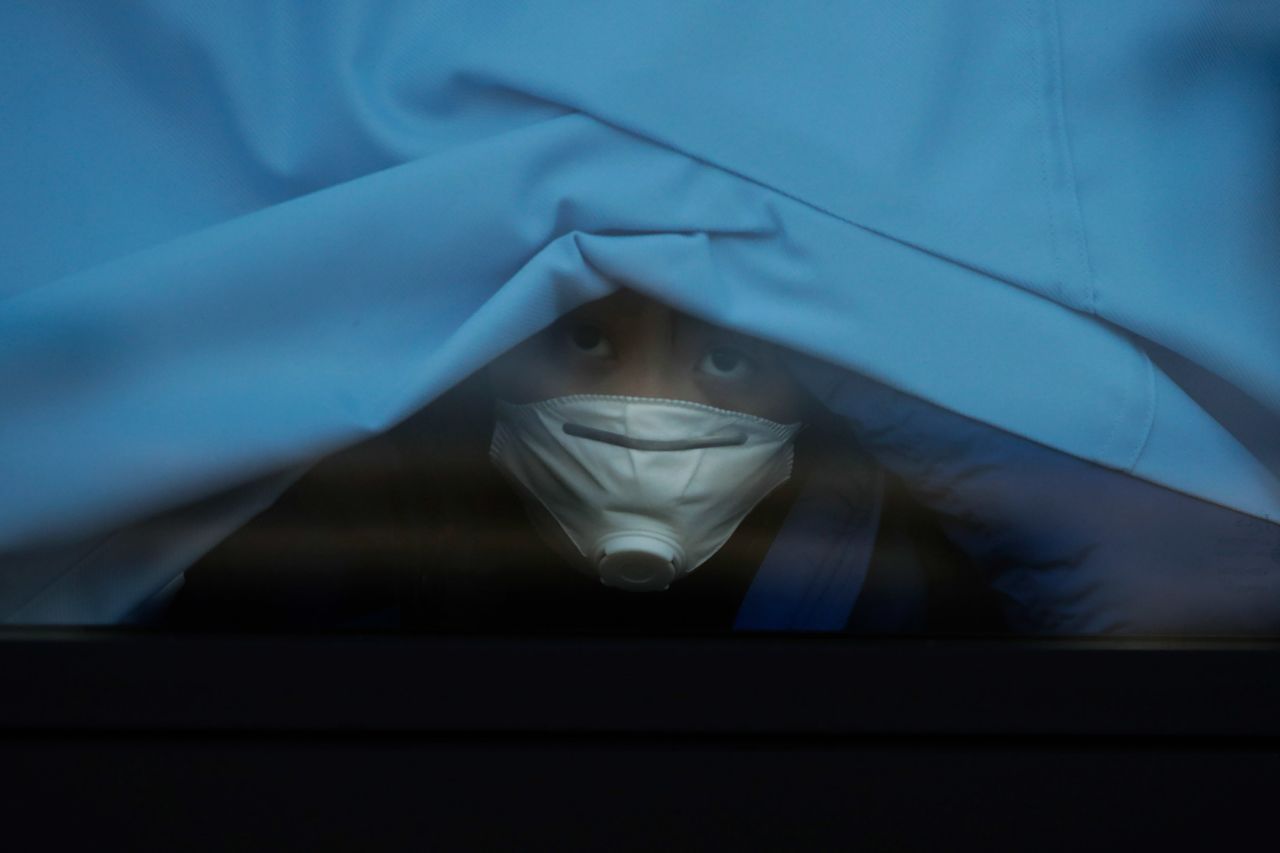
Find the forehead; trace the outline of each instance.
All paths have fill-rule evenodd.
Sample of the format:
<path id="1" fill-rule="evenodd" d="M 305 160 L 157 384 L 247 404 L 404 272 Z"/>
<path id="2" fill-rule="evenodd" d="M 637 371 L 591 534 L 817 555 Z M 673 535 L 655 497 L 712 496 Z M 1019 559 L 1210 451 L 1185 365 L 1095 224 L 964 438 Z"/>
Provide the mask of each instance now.
<path id="1" fill-rule="evenodd" d="M 603 322 L 624 322 L 630 320 L 656 320 L 679 315 L 678 312 L 666 305 L 634 291 L 622 289 L 606 297 L 584 304 L 565 316 L 570 319 Z"/>
<path id="2" fill-rule="evenodd" d="M 581 306 L 563 317 L 559 323 L 583 323 L 597 326 L 613 335 L 619 335 L 667 332 L 670 336 L 715 335 L 721 338 L 731 338 L 746 343 L 756 342 L 750 336 L 708 323 L 634 291 L 621 290 L 609 296 Z"/>

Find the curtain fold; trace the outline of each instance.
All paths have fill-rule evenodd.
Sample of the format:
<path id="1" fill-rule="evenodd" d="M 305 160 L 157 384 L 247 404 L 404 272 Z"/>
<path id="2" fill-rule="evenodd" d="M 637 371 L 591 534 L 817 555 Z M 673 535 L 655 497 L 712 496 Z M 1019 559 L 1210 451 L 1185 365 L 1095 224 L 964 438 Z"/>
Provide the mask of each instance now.
<path id="1" fill-rule="evenodd" d="M 1280 14 L 1272 4 L 1146 1 L 1105 8 L 1040 0 L 994 4 L 560 3 L 102 3 L 57 1 L 0 8 L 0 152 L 6 163 L 0 189 L 0 554 L 95 536 L 297 466 L 391 426 L 508 347 L 577 305 L 625 284 L 715 323 L 758 335 L 1011 434 L 1261 518 L 1280 521 L 1280 171 Z"/>

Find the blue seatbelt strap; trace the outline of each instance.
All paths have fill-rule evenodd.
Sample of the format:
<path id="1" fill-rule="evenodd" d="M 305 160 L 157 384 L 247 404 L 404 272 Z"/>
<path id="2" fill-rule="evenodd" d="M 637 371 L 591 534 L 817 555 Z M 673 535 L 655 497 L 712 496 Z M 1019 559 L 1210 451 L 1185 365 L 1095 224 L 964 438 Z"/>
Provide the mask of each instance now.
<path id="1" fill-rule="evenodd" d="M 883 496 L 883 474 L 877 467 L 834 488 L 823 482 L 810 483 L 799 495 L 763 561 L 735 619 L 734 631 L 839 631 L 844 628 L 865 581 L 879 525 Z"/>

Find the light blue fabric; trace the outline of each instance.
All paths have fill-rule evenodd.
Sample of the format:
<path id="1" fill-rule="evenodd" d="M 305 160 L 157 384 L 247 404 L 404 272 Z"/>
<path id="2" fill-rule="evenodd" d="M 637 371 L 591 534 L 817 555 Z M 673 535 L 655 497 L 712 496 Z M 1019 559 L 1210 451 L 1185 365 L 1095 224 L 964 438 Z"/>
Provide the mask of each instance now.
<path id="1" fill-rule="evenodd" d="M 0 554 L 22 556 L 100 539 L 158 513 L 305 467 L 312 459 L 390 426 L 510 345 L 576 305 L 624 283 L 713 322 L 754 333 L 1040 444 L 1263 518 L 1280 521 L 1280 159 L 1280 6 L 1269 2 L 990 3 L 637 3 L 71 2 L 3 3 L 0 12 Z M 6 571 L 0 583 L 0 617 L 55 591 L 66 566 L 32 577 Z M 161 560 L 104 612 L 125 612 L 167 585 L 177 570 Z"/>

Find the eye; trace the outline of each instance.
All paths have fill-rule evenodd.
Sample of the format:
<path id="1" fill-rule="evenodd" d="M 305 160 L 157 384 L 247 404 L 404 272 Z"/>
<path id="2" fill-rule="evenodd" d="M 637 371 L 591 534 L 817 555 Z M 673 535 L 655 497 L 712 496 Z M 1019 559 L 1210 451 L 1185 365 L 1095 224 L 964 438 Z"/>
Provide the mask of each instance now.
<path id="1" fill-rule="evenodd" d="M 586 324 L 574 324 L 568 331 L 569 342 L 574 350 L 583 354 L 599 358 L 611 358 L 614 354 L 611 345 L 597 326 Z"/>
<path id="2" fill-rule="evenodd" d="M 733 347 L 719 346 L 709 350 L 703 358 L 698 367 L 700 371 L 718 379 L 741 379 L 747 377 L 753 372 L 754 366 L 750 358 L 740 350 Z"/>

